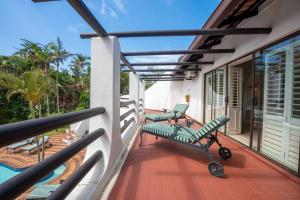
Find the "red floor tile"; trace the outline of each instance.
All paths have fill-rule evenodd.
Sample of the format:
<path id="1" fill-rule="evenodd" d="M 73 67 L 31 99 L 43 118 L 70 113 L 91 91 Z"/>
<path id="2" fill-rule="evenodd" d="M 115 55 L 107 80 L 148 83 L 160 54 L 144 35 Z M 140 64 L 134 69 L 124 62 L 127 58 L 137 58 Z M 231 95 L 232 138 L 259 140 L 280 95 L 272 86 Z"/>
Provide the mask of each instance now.
<path id="1" fill-rule="evenodd" d="M 281 200 L 300 199 L 300 179 L 292 175 L 261 157 L 250 151 L 245 147 L 226 137 L 220 135 L 220 142 L 226 147 L 231 149 L 233 156 L 229 161 L 221 161 L 217 154 L 218 148 L 217 144 L 212 146 L 211 151 L 215 153 L 216 158 L 224 165 L 225 174 L 225 178 L 217 178 L 210 175 L 208 171 L 207 166 L 209 159 L 198 151 L 161 138 L 156 140 L 154 136 L 144 134 L 143 139 L 143 145 L 139 147 L 140 140 L 138 136 L 135 142 L 122 169 L 116 184 L 111 192 L 109 199 L 114 200 L 118 199 L 127 200 L 142 200 L 146 199 L 153 200 L 184 200 L 189 199 L 194 200 L 234 200 L 238 199 L 249 200 L 266 200 L 272 199 Z"/>

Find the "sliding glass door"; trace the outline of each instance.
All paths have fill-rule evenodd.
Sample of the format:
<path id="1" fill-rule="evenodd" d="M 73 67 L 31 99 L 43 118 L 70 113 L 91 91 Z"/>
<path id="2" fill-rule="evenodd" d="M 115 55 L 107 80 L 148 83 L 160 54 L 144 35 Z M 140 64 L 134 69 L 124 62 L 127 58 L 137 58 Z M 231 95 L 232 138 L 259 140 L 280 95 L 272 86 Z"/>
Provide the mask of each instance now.
<path id="1" fill-rule="evenodd" d="M 206 123 L 213 119 L 213 114 L 213 72 L 211 72 L 205 75 L 205 111 L 204 122 Z"/>
<path id="2" fill-rule="evenodd" d="M 211 120 L 222 115 L 225 115 L 225 111 L 226 105 L 225 106 L 226 88 L 226 69 L 227 68 L 223 67 L 208 73 L 205 76 L 205 109 L 204 122 L 206 123 Z M 220 130 L 220 131 L 224 131 L 224 130 L 223 126 Z"/>
<path id="3" fill-rule="evenodd" d="M 297 171 L 298 170 L 299 156 L 300 126 L 300 42 L 294 38 L 293 39 L 264 50 L 265 75 L 264 96 L 264 107 L 261 152 L 280 162 Z"/>

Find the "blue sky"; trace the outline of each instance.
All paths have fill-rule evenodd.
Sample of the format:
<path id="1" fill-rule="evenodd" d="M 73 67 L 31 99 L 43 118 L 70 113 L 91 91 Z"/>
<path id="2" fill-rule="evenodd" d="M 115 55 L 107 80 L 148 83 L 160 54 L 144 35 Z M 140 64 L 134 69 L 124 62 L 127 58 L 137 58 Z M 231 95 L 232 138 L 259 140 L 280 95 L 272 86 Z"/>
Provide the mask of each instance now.
<path id="1" fill-rule="evenodd" d="M 90 55 L 90 41 L 80 39 L 79 34 L 83 32 L 93 32 L 90 28 L 72 8 L 64 1 L 45 3 L 34 3 L 29 0 L 1 0 L 0 7 L 0 23 L 1 27 L 0 32 L 0 55 L 9 55 L 16 51 L 22 38 L 30 40 L 44 44 L 48 42 L 53 41 L 59 36 L 63 42 L 66 49 L 71 52 Z M 173 29 L 190 29 L 201 28 L 211 14 L 220 2 L 220 0 L 84 0 L 85 3 L 108 32 L 119 31 L 150 30 Z M 129 38 L 120 40 L 122 51 L 187 49 L 194 37 L 165 37 L 163 38 Z M 148 61 L 175 61 L 179 56 L 149 56 L 147 57 L 134 57 L 130 58 L 131 62 Z"/>

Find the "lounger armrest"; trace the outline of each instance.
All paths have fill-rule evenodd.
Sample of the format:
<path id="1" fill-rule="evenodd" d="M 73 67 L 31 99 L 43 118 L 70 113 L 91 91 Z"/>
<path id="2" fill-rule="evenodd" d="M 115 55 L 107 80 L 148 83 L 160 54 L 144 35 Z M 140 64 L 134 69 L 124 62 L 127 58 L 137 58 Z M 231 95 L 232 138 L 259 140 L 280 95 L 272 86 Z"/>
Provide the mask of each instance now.
<path id="1" fill-rule="evenodd" d="M 187 128 L 188 126 L 189 128 L 196 122 L 194 120 L 188 119 L 186 121 Z"/>
<path id="2" fill-rule="evenodd" d="M 180 115 L 180 117 L 184 115 L 185 114 L 179 111 L 173 111 L 174 115 L 174 118 L 177 114 L 178 112 Z"/>
<path id="3" fill-rule="evenodd" d="M 168 109 L 163 109 L 163 111 L 162 109 L 163 113 L 170 112 L 172 111 Z"/>

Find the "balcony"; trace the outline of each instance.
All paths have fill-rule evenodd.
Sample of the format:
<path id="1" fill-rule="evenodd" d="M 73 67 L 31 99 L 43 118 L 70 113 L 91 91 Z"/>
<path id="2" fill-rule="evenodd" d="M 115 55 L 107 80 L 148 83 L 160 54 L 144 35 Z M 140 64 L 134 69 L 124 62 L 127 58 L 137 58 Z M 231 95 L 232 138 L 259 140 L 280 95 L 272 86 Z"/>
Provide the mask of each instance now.
<path id="1" fill-rule="evenodd" d="M 164 30 L 117 32 L 107 33 L 82 0 L 67 0 L 71 7 L 91 26 L 95 33 L 81 34 L 82 39 L 91 39 L 91 66 L 90 109 L 55 116 L 20 122 L 0 126 L 0 153 L 7 146 L 30 138 L 66 125 L 76 125 L 78 132 L 88 130 L 88 134 L 84 135 L 69 146 L 62 146 L 56 151 L 49 151 L 45 160 L 39 163 L 28 161 L 28 169 L 0 185 L 0 199 L 24 198 L 36 187 L 34 184 L 65 163 L 81 158 L 82 162 L 74 164 L 71 172 L 63 175 L 64 181 L 48 194 L 47 199 L 125 199 L 171 199 L 300 199 L 299 158 L 300 135 L 299 114 L 299 55 L 299 7 L 295 0 L 289 0 L 289 4 L 279 1 L 245 1 L 236 7 L 236 1 L 223 1 L 216 11 L 201 30 Z M 144 124 L 145 114 L 156 113 L 166 107 L 170 110 L 176 103 L 185 103 L 189 105 L 186 117 L 195 121 L 192 125 L 192 129 L 198 129 L 221 115 L 226 115 L 231 119 L 225 127 L 217 127 L 220 142 L 232 151 L 232 158 L 225 160 L 220 159 L 218 146 L 214 143 L 209 150 L 223 166 L 225 174 L 221 179 L 211 175 L 208 170 L 209 156 L 195 149 L 183 145 L 173 141 L 145 134 L 143 144 L 139 146 L 140 138 L 137 136 Z M 122 52 L 119 43 L 120 37 L 158 37 L 160 36 L 196 36 L 189 49 L 185 50 Z M 152 55 L 173 55 L 182 54 L 178 62 L 132 63 L 127 60 L 129 56 Z M 129 94 L 125 97 L 120 97 L 120 71 L 129 73 Z M 134 66 L 175 65 L 175 68 L 155 69 L 139 69 Z M 249 136 L 244 145 L 234 139 L 242 136 Z M 154 85 L 145 92 L 145 81 L 155 81 Z M 247 134 L 241 135 L 243 123 L 248 124 Z M 274 94 L 263 93 L 265 85 L 266 91 L 275 90 Z M 286 12 L 286 18 L 281 17 L 281 8 Z M 262 137 L 263 127 L 267 127 L 266 134 Z M 179 120 L 179 124 L 185 126 L 185 121 Z M 269 105 L 268 110 L 264 110 L 264 105 Z M 44 2 L 44 0 L 34 0 L 34 2 Z M 207 141 L 215 138 L 207 136 Z M 152 72 L 149 74 L 141 74 L 141 72 Z M 292 112 L 289 106 L 293 104 Z M 235 12 L 228 12 L 240 8 Z M 240 13 L 246 10 L 250 12 Z"/>
<path id="2" fill-rule="evenodd" d="M 253 152 L 243 145 L 230 138 L 220 135 L 220 142 L 231 150 L 233 155 L 232 159 L 220 162 L 224 165 L 225 177 L 221 179 L 211 176 L 206 168 L 210 159 L 199 151 L 162 138 L 157 139 L 151 135 L 145 135 L 143 139 L 143 145 L 139 147 L 140 138 L 137 137 L 120 173 L 119 177 L 114 186 L 110 194 L 108 199 L 114 200 L 119 199 L 140 199 L 206 199 L 210 200 L 231 199 L 299 199 L 300 195 L 300 179 L 289 173 L 276 165 Z M 217 145 L 213 145 L 210 150 L 219 158 Z M 195 124 L 192 128 L 199 129 L 200 125 Z M 146 111 L 146 113 L 150 113 L 154 111 Z"/>

